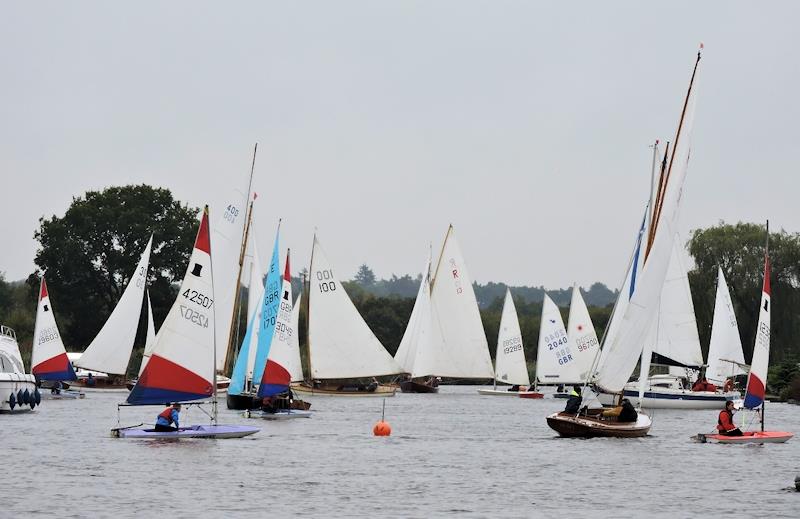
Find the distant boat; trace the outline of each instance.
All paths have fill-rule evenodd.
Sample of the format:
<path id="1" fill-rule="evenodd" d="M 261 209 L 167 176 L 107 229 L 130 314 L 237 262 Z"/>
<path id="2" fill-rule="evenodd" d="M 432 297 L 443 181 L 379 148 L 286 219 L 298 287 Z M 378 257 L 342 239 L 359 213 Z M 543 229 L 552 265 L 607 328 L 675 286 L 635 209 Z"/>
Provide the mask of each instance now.
<path id="1" fill-rule="evenodd" d="M 403 362 L 403 370 L 411 375 L 412 379 L 400 383 L 403 392 L 434 392 L 439 376 L 458 380 L 473 379 L 489 380 L 495 377 L 485 334 L 472 284 L 460 246 L 456 238 L 454 228 L 450 225 L 443 243 L 433 276 L 423 275 L 423 285 L 428 281 L 429 287 L 421 286 L 418 298 L 420 307 L 415 317 L 413 313 L 405 334 L 410 334 L 408 342 L 402 342 L 395 357 Z"/>
<path id="2" fill-rule="evenodd" d="M 746 391 L 743 405 L 746 409 L 756 411 L 760 424 L 760 431 L 744 431 L 743 436 L 730 436 L 719 434 L 700 434 L 696 437 L 702 442 L 708 442 L 734 444 L 767 443 L 784 443 L 793 437 L 793 433 L 781 431 L 765 431 L 765 395 L 769 361 L 770 335 L 771 295 L 769 252 L 769 225 L 767 221 L 766 231 L 767 237 L 764 260 L 764 273 L 758 323 L 755 339 L 752 364 L 748 377 Z"/>
<path id="3" fill-rule="evenodd" d="M 45 399 L 78 399 L 85 395 L 81 392 L 62 388 L 61 382 L 77 380 L 76 374 L 68 357 L 55 318 L 45 278 L 43 275 L 40 284 L 39 297 L 32 346 L 32 372 L 38 382 L 45 390 L 41 397 Z"/>
<path id="4" fill-rule="evenodd" d="M 134 427 L 119 427 L 111 430 L 114 436 L 122 438 L 151 438 L 174 437 L 230 438 L 246 436 L 258 432 L 259 428 L 237 425 L 217 425 L 217 388 L 212 382 L 216 377 L 216 359 L 214 313 L 214 293 L 208 212 L 207 206 L 203 214 L 187 270 L 176 299 L 157 335 L 150 359 L 127 399 L 128 405 L 164 405 L 168 403 L 191 403 L 212 397 L 211 425 L 192 425 L 175 432 L 162 432 Z"/>
<path id="5" fill-rule="evenodd" d="M 669 162 L 663 160 L 654 200 L 649 204 L 640 229 L 636 247 L 627 271 L 627 280 L 633 281 L 628 292 L 621 291 L 613 312 L 601 351 L 593 367 L 589 381 L 601 393 L 617 394 L 622 399 L 622 391 L 641 358 L 640 394 L 643 394 L 649 368 L 650 352 L 646 345 L 658 316 L 662 290 L 666 278 L 673 247 L 683 187 L 688 165 L 695 102 L 694 83 L 700 59 L 698 52 L 679 122 Z M 635 437 L 647 435 L 652 424 L 650 417 L 639 409 L 637 422 L 620 422 L 615 419 L 607 419 L 595 411 L 582 411 L 576 415 L 564 412 L 553 414 L 547 417 L 547 424 L 562 436 L 596 436 Z M 650 226 L 644 226 L 649 218 Z"/>
<path id="6" fill-rule="evenodd" d="M 0 326 L 0 412 L 7 413 L 27 412 L 36 407 L 41 401 L 41 395 L 36 385 L 34 375 L 26 373 L 14 330 L 6 326 Z"/>
<path id="7" fill-rule="evenodd" d="M 349 396 L 394 396 L 395 388 L 375 382 L 374 377 L 400 374 L 403 370 L 388 353 L 358 312 L 335 273 L 331 263 L 321 246 L 315 233 L 313 244 L 308 287 L 308 350 L 311 381 L 292 385 L 292 389 L 299 393 L 318 395 Z M 365 383 L 363 379 L 372 377 L 374 382 Z"/>
<path id="8" fill-rule="evenodd" d="M 73 361 L 78 369 L 76 385 L 91 389 L 125 389 L 125 377 L 133 348 L 141 313 L 143 299 L 147 283 L 148 269 L 153 240 L 151 235 L 124 291 L 111 314 L 94 339 L 82 354 Z"/>
<path id="9" fill-rule="evenodd" d="M 494 385 L 492 389 L 484 388 L 478 389 L 479 394 L 487 396 L 507 396 L 531 398 L 540 398 L 544 395 L 534 390 L 528 390 L 530 382 L 524 351 L 522 336 L 517 313 L 510 291 L 507 287 L 499 327 L 495 359 Z M 509 385 L 508 389 L 497 389 L 497 382 Z"/>

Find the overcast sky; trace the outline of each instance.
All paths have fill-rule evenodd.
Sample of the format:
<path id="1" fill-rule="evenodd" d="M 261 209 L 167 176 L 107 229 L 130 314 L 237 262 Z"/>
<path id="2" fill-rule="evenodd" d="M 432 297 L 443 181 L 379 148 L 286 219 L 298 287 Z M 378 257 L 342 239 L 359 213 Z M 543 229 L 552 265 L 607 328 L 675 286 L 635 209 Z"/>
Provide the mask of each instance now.
<path id="1" fill-rule="evenodd" d="M 9 280 L 23 278 L 32 271 L 39 217 L 64 214 L 73 196 L 112 185 L 143 183 L 169 188 L 178 199 L 198 206 L 216 200 L 249 172 L 253 143 L 259 142 L 255 181 L 259 245 L 266 262 L 278 216 L 283 218 L 283 246 L 292 247 L 295 272 L 308 262 L 314 226 L 340 277 L 349 278 L 364 261 L 381 277 L 419 273 L 431 241 L 436 252 L 450 222 L 454 223 L 472 278 L 555 288 L 601 281 L 615 287 L 621 281 L 649 187 L 650 145 L 655 138 L 672 141 L 699 41 L 704 41 L 692 153 L 681 216 L 683 233 L 719 222 L 771 220 L 773 228 L 800 231 L 800 180 L 795 159 L 800 115 L 800 2 L 674 2 L 392 1 L 279 2 L 5 2 L 0 23 L 0 169 L 4 194 L 0 209 L 0 268 Z"/>

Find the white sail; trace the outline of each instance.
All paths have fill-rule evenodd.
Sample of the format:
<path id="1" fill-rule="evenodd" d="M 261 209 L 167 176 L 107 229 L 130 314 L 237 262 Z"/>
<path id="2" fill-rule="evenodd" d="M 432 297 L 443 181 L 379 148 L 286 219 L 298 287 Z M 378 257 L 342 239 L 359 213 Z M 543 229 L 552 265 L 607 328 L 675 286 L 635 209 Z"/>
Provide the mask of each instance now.
<path id="1" fill-rule="evenodd" d="M 706 376 L 709 381 L 722 384 L 730 377 L 746 373 L 741 367 L 744 363 L 743 350 L 737 322 L 729 290 L 722 269 L 718 266 L 718 278 L 708 357 L 708 366 L 706 370 Z M 725 360 L 740 363 L 735 364 Z"/>
<path id="2" fill-rule="evenodd" d="M 149 297 L 149 293 L 146 292 L 146 298 L 148 310 L 147 317 L 148 315 L 148 322 L 146 336 L 146 340 L 141 365 L 139 371 L 140 376 L 152 354 L 153 348 L 155 344 L 156 335 L 151 302 Z"/>
<path id="3" fill-rule="evenodd" d="M 304 380 L 300 351 L 299 334 L 299 326 L 300 308 L 302 300 L 302 288 L 295 301 L 292 309 L 291 322 L 292 327 L 295 332 L 291 338 L 292 360 L 287 368 L 290 373 L 292 382 L 298 382 Z"/>
<path id="4" fill-rule="evenodd" d="M 583 382 L 588 379 L 593 362 L 599 350 L 599 342 L 588 309 L 576 283 L 573 287 L 567 330 L 567 337 L 572 353 L 575 357 L 575 369 L 579 376 L 578 382 Z"/>
<path id="5" fill-rule="evenodd" d="M 496 356 L 495 379 L 499 382 L 515 385 L 521 385 L 530 386 L 530 381 L 524 351 L 521 332 L 517 312 L 509 289 L 507 288 L 498 333 Z"/>
<path id="6" fill-rule="evenodd" d="M 455 236 L 453 226 L 450 224 L 432 281 L 431 298 L 433 326 L 438 328 L 446 349 L 452 353 L 451 357 L 452 363 L 446 373 L 437 373 L 435 375 L 462 378 L 493 378 L 494 374 L 485 333 L 475 295 L 462 253 Z"/>
<path id="7" fill-rule="evenodd" d="M 452 354 L 447 349 L 440 332 L 439 328 L 433 325 L 433 316 L 431 303 L 430 282 L 430 270 L 431 258 L 428 257 L 424 270 L 417 297 L 407 326 L 395 356 L 395 360 L 402 366 L 404 371 L 414 378 L 436 375 L 441 376 L 459 376 L 449 374 L 453 373 L 453 365 Z"/>
<path id="8" fill-rule="evenodd" d="M 248 358 L 246 372 L 246 379 L 252 381 L 260 327 L 257 323 L 261 323 L 261 315 L 263 304 L 262 299 L 264 296 L 265 289 L 264 285 L 265 277 L 255 239 L 254 226 L 252 222 L 248 240 L 248 245 L 250 252 L 250 280 L 248 292 L 248 296 L 247 315 L 249 316 L 248 325 L 248 329 L 251 325 L 251 322 L 256 323 L 252 325 L 252 332 L 249 338 Z"/>
<path id="9" fill-rule="evenodd" d="M 75 374 L 69 360 L 55 320 L 45 278 L 41 277 L 39 297 L 32 344 L 31 373 L 41 380 L 75 380 Z"/>
<path id="10" fill-rule="evenodd" d="M 602 360 L 593 379 L 602 391 L 613 393 L 621 391 L 634 369 L 641 354 L 644 342 L 657 315 L 661 293 L 669 264 L 675 236 L 684 181 L 688 166 L 695 102 L 696 89 L 690 88 L 667 172 L 668 182 L 659 205 L 658 216 L 653 223 L 655 234 L 635 290 L 623 315 L 616 336 L 604 343 Z"/>
<path id="11" fill-rule="evenodd" d="M 673 246 L 668 268 L 662 289 L 658 311 L 658 322 L 655 332 L 655 343 L 649 343 L 651 351 L 664 358 L 658 360 L 669 365 L 671 361 L 689 367 L 698 367 L 704 365 L 697 327 L 695 313 L 686 269 L 683 265 L 679 250 L 679 243 L 676 239 Z"/>
<path id="12" fill-rule="evenodd" d="M 358 312 L 334 272 L 332 266 L 315 235 L 313 244 L 309 286 L 309 312 L 308 335 L 311 375 L 315 379 L 341 379 L 398 374 L 403 371 L 385 349 Z"/>
<path id="13" fill-rule="evenodd" d="M 558 308 L 549 296 L 545 293 L 543 301 L 536 365 L 536 379 L 539 384 L 572 384 L 581 382 L 581 372 L 572 345 L 568 342 L 568 337 L 561 314 Z"/>
<path id="14" fill-rule="evenodd" d="M 126 374 L 127 368 L 133 347 L 140 318 L 144 293 L 146 285 L 149 261 L 152 245 L 153 237 L 151 236 L 125 290 L 116 306 L 100 331 L 75 364 L 81 368 L 113 374 Z"/>
<path id="15" fill-rule="evenodd" d="M 220 204 L 212 206 L 213 217 L 211 244 L 213 256 L 213 273 L 217 298 L 215 302 L 216 310 L 215 326 L 216 332 L 217 370 L 222 370 L 225 365 L 235 303 L 238 299 L 239 288 L 237 284 L 240 266 L 239 262 L 247 216 L 247 208 L 249 193 L 249 178 L 239 181 Z"/>

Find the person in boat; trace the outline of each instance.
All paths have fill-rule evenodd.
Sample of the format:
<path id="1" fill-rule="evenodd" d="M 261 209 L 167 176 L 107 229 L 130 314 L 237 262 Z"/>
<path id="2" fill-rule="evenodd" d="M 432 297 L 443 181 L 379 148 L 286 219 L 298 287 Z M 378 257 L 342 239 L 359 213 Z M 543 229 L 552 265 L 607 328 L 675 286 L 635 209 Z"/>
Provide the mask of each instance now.
<path id="1" fill-rule="evenodd" d="M 582 400 L 581 391 L 581 387 L 577 385 L 574 385 L 566 404 L 564 411 L 564 413 L 572 414 L 576 415 L 579 413 Z"/>
<path id="2" fill-rule="evenodd" d="M 179 431 L 179 413 L 181 409 L 181 403 L 175 403 L 165 409 L 158 415 L 155 427 L 155 432 L 175 432 Z"/>
<path id="3" fill-rule="evenodd" d="M 379 385 L 377 378 L 373 377 L 371 382 L 366 386 L 366 391 L 368 392 L 372 392 L 376 391 Z"/>
<path id="4" fill-rule="evenodd" d="M 724 384 L 723 391 L 723 392 L 727 393 L 730 392 L 734 390 L 734 383 L 732 379 L 731 378 L 727 378 Z"/>
<path id="5" fill-rule="evenodd" d="M 608 418 L 615 418 L 620 422 L 636 422 L 638 419 L 638 413 L 631 403 L 628 398 L 623 398 L 621 404 L 621 405 L 603 411 L 602 416 Z"/>
<path id="6" fill-rule="evenodd" d="M 63 385 L 61 381 L 56 381 L 51 388 L 51 394 L 58 395 L 60 395 L 63 387 Z"/>
<path id="7" fill-rule="evenodd" d="M 743 432 L 733 423 L 734 405 L 733 401 L 729 400 L 725 404 L 725 408 L 719 413 L 717 429 L 721 435 L 728 436 L 742 436 Z"/>
<path id="8" fill-rule="evenodd" d="M 261 408 L 263 412 L 270 413 L 276 413 L 278 409 L 276 405 L 275 399 L 269 396 L 262 399 L 262 404 Z"/>
<path id="9" fill-rule="evenodd" d="M 95 387 L 96 385 L 96 381 L 94 378 L 92 373 L 90 372 L 87 377 L 86 382 L 86 386 L 89 387 Z"/>
<path id="10" fill-rule="evenodd" d="M 515 385 L 510 386 L 507 390 L 507 391 L 512 392 L 519 392 L 520 390 L 520 386 L 515 384 Z"/>
<path id="11" fill-rule="evenodd" d="M 698 392 L 702 391 L 715 392 L 717 387 L 713 384 L 709 383 L 704 375 L 699 375 L 697 381 L 693 384 L 692 389 L 693 392 Z"/>

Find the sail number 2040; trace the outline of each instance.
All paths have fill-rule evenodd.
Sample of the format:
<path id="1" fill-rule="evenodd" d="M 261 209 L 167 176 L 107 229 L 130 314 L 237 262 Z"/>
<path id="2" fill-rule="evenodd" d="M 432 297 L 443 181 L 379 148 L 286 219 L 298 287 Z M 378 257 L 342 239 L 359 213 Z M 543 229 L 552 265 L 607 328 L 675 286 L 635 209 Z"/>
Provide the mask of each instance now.
<path id="1" fill-rule="evenodd" d="M 320 292 L 330 292 L 336 290 L 336 283 L 333 279 L 333 274 L 331 268 L 326 270 L 316 271 L 315 274 L 318 280 L 318 288 Z"/>

